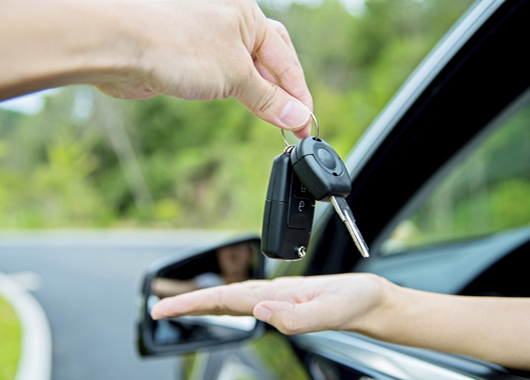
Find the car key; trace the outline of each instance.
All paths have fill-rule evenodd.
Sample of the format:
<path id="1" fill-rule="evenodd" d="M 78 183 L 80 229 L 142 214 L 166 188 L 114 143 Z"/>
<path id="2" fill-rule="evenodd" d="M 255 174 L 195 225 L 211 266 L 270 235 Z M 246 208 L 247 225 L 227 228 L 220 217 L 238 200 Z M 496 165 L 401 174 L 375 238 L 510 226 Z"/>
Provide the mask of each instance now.
<path id="1" fill-rule="evenodd" d="M 290 146 L 284 153 L 276 157 L 273 163 L 266 199 L 262 231 L 261 250 L 268 258 L 283 260 L 300 260 L 305 256 L 311 232 L 314 212 L 315 199 L 292 170 Z"/>
<path id="2" fill-rule="evenodd" d="M 351 210 L 345 198 L 351 193 L 351 183 L 349 174 L 343 162 L 333 148 L 325 141 L 317 137 L 307 137 L 294 147 L 291 153 L 291 161 L 294 171 L 310 193 L 314 196 L 317 201 L 331 202 L 341 219 L 345 224 L 355 244 L 363 257 L 369 257 L 368 248 L 356 224 Z"/>

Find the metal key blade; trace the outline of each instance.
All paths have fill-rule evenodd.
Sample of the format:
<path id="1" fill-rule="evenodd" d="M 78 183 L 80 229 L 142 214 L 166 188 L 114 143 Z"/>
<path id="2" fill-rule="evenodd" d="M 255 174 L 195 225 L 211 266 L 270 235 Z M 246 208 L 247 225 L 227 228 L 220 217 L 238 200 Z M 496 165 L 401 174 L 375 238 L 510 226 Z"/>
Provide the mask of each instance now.
<path id="1" fill-rule="evenodd" d="M 365 258 L 369 257 L 369 251 L 367 246 L 356 224 L 351 210 L 346 200 L 341 197 L 331 196 L 330 198 L 337 213 L 345 224 L 354 242 L 361 254 Z"/>

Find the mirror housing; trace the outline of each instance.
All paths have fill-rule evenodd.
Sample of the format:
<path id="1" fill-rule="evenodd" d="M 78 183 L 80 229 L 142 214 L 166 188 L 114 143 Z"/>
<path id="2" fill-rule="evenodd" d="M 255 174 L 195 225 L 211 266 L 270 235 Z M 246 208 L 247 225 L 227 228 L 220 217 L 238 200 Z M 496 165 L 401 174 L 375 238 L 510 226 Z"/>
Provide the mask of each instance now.
<path id="1" fill-rule="evenodd" d="M 162 298 L 203 288 L 251 279 L 263 279 L 264 259 L 260 251 L 260 238 L 246 236 L 206 249 L 196 249 L 168 257 L 153 263 L 147 270 L 144 276 L 141 291 L 140 318 L 138 325 L 138 348 L 141 356 L 156 356 L 192 353 L 202 349 L 216 347 L 256 337 L 263 332 L 265 324 L 252 317 L 212 316 L 185 316 L 160 320 L 153 320 L 150 315 L 151 308 Z"/>

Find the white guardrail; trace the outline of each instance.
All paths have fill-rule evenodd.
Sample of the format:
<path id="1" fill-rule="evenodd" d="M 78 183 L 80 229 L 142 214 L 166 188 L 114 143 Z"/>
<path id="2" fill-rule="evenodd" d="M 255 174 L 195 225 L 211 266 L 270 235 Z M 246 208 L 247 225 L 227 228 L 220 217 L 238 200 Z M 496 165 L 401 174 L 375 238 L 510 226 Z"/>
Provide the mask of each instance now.
<path id="1" fill-rule="evenodd" d="M 52 340 L 51 331 L 47 317 L 42 307 L 32 294 L 26 290 L 22 285 L 10 278 L 10 276 L 0 272 L 0 295 L 12 306 L 16 313 L 21 325 L 22 335 L 21 354 L 18 365 L 15 380 L 50 380 L 52 372 Z"/>

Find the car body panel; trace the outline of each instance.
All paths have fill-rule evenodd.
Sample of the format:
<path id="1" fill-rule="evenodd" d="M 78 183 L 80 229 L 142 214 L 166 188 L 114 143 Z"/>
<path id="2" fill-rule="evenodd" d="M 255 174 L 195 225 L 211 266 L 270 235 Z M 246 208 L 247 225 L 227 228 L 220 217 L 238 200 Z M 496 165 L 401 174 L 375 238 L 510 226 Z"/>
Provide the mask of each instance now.
<path id="1" fill-rule="evenodd" d="M 303 265 L 278 265 L 274 275 L 315 275 L 353 271 L 366 271 L 376 273 L 405 286 L 452 294 L 467 294 L 478 289 L 472 285 L 498 263 L 528 243 L 530 231 L 526 228 L 464 242 L 445 244 L 388 257 L 378 257 L 378 248 L 397 224 L 431 188 L 497 125 L 528 99 L 527 90 L 530 86 L 530 61 L 525 52 L 530 31 L 528 24 L 530 5 L 528 1 L 478 1 L 419 67 L 355 146 L 346 161 L 352 180 L 353 191 L 347 199 L 374 257 L 367 260 L 361 259 L 346 231 L 330 205 L 318 205 L 310 248 Z M 371 340 L 369 350 L 362 339 L 338 331 L 288 337 L 305 358 L 316 355 L 354 370 L 361 375 L 379 379 L 394 378 L 430 379 L 439 378 L 509 379 L 530 378 L 529 373 L 507 370 L 493 364 L 447 354 L 392 345 Z M 410 363 L 404 369 L 388 364 L 389 360 L 393 363 Z M 360 359 L 371 350 L 374 359 Z M 421 362 L 409 361 L 409 357 L 422 357 Z"/>
<path id="2" fill-rule="evenodd" d="M 388 105 L 386 113 L 395 112 L 394 116 L 384 116 L 389 125 L 384 127 L 380 118 L 355 147 L 347 162 L 352 172 L 352 192 L 347 199 L 357 220 L 357 224 L 370 248 L 374 250 L 373 243 L 394 227 L 393 219 L 414 195 L 431 178 L 458 152 L 462 150 L 469 142 L 530 86 L 530 61 L 521 45 L 524 35 L 530 35 L 526 17 L 530 16 L 529 3 L 524 1 L 507 1 L 502 3 L 492 17 L 485 21 L 479 17 L 475 19 L 477 32 L 465 44 L 457 38 L 447 37 L 446 41 L 458 41 L 462 48 L 456 53 L 448 49 L 452 57 L 447 65 L 427 84 L 423 83 L 421 94 L 414 94 L 415 99 L 406 110 Z M 343 226 L 329 205 L 318 205 L 312 238 L 306 259 L 307 270 L 292 267 L 279 268 L 277 274 L 286 275 L 338 273 L 354 267 L 358 260 L 353 242 L 336 235 L 342 235 Z M 326 261 L 327 252 L 336 252 L 338 262 L 335 266 Z M 369 158 L 362 160 L 358 159 L 357 147 Z M 404 103 L 398 96 L 393 102 Z M 363 146 L 371 144 L 370 152 Z M 378 132 L 385 139 L 377 139 Z M 495 29 L 497 34 L 491 33 L 491 28 Z"/>

